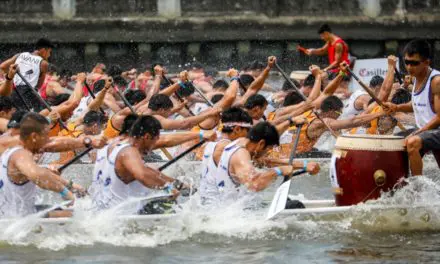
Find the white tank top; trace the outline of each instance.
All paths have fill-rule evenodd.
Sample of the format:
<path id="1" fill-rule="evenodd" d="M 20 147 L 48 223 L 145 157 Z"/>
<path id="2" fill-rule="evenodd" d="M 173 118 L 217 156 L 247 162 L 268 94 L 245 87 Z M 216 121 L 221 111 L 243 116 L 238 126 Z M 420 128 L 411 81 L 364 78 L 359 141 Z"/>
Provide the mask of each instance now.
<path id="1" fill-rule="evenodd" d="M 242 147 L 238 145 L 236 140 L 226 146 L 221 156 L 215 177 L 219 201 L 220 202 L 230 201 L 234 201 L 238 199 L 240 195 L 240 183 L 234 181 L 229 171 L 230 160 L 233 154 Z"/>
<path id="2" fill-rule="evenodd" d="M 96 195 L 95 202 L 97 209 L 107 209 L 112 207 L 122 202 L 130 196 L 129 188 L 129 184 L 124 183 L 119 177 L 116 173 L 115 166 L 116 159 L 120 151 L 125 148 L 130 146 L 128 143 L 116 145 L 112 151 L 107 157 L 105 164 L 101 170 L 101 172 L 98 170 L 97 174 L 101 174 L 102 180 L 102 185 L 100 186 L 99 195 Z"/>
<path id="3" fill-rule="evenodd" d="M 431 89 L 431 81 L 433 77 L 440 74 L 440 72 L 434 69 L 433 69 L 425 85 L 419 92 L 415 93 L 416 81 L 414 84 L 412 94 L 412 101 L 415 118 L 416 124 L 419 129 L 425 126 L 436 114 L 433 109 L 431 103 L 431 98 L 432 94 Z"/>
<path id="4" fill-rule="evenodd" d="M 36 88 L 39 79 L 40 71 L 40 65 L 43 58 L 39 56 L 32 54 L 28 52 L 22 52 L 17 58 L 15 63 L 18 64 L 19 70 L 20 72 L 25 78 L 32 86 L 32 88 Z M 25 85 L 25 82 L 16 74 L 13 79 L 15 86 Z"/>
<path id="5" fill-rule="evenodd" d="M 81 98 L 80 102 L 78 106 L 73 112 L 71 119 L 72 120 L 74 120 L 80 117 L 83 113 L 88 111 L 89 110 L 88 106 L 89 102 L 89 100 L 91 101 L 92 96 L 86 96 L 82 98 Z"/>
<path id="6" fill-rule="evenodd" d="M 103 179 L 100 190 L 94 201 L 95 207 L 99 210 L 111 208 L 125 201 L 131 197 L 135 197 L 139 196 L 140 189 L 139 186 L 139 182 L 135 180 L 127 184 L 122 181 L 119 177 L 116 172 L 115 167 L 116 160 L 120 152 L 125 148 L 131 145 L 127 143 L 122 144 L 118 144 L 107 157 L 102 175 Z M 131 205 L 130 209 L 137 210 L 139 206 L 139 203 L 135 203 Z M 146 194 L 146 190 L 149 188 L 143 187 L 143 194 Z"/>
<path id="7" fill-rule="evenodd" d="M 8 172 L 8 165 L 10 157 L 14 153 L 18 150 L 22 149 L 22 147 L 14 147 L 6 150 L 1 156 L 1 160 L 2 166 L 0 169 L 0 217 L 14 217 L 23 216 L 31 214 L 36 213 L 35 202 L 36 197 L 37 187 L 32 181 L 28 181 L 25 183 L 20 185 L 12 182 L 9 177 Z"/>
<path id="8" fill-rule="evenodd" d="M 359 110 L 358 111 L 355 107 L 355 102 L 360 96 L 368 94 L 363 90 L 361 88 L 360 90 L 356 90 L 350 97 L 344 107 L 342 114 L 341 113 L 340 119 L 345 119 L 350 118 L 358 114 L 363 111 L 363 109 Z"/>
<path id="9" fill-rule="evenodd" d="M 98 196 L 100 191 L 103 186 L 104 180 L 103 172 L 106 165 L 107 160 L 108 148 L 108 144 L 102 148 L 97 150 L 96 159 L 94 168 L 92 177 L 93 175 L 92 183 L 88 190 L 88 192 L 90 195 L 92 199 L 94 199 Z"/>
<path id="10" fill-rule="evenodd" d="M 217 142 L 209 142 L 205 147 L 202 160 L 201 173 L 199 192 L 201 199 L 202 204 L 207 205 L 213 204 L 217 201 L 218 191 L 217 189 L 215 176 L 218 168 L 214 161 L 213 156 L 215 149 L 219 142 L 226 141 L 230 140 L 224 139 Z"/>

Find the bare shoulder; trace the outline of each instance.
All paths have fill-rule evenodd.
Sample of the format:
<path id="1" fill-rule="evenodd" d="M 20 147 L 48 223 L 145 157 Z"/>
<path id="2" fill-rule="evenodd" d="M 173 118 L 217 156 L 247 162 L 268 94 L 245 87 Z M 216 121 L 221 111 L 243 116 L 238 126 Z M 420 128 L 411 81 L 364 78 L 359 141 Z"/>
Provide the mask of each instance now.
<path id="1" fill-rule="evenodd" d="M 431 89 L 433 94 L 439 94 L 440 92 L 440 75 L 436 75 L 438 76 L 434 76 L 431 80 Z"/>

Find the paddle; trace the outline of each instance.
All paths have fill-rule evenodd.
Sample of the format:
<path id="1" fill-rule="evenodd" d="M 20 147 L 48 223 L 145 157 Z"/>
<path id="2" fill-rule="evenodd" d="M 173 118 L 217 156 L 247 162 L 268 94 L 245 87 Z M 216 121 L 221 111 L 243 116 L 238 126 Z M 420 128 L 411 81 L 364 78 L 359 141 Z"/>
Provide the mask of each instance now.
<path id="1" fill-rule="evenodd" d="M 301 129 L 302 125 L 298 125 L 296 131 L 296 136 L 293 148 L 292 148 L 289 159 L 289 165 L 292 165 L 293 163 L 293 161 L 296 155 L 296 151 L 299 141 Z M 294 176 L 292 172 L 292 175 L 290 176 L 285 176 L 283 182 L 285 182 L 287 181 Z"/>
<path id="2" fill-rule="evenodd" d="M 281 184 L 281 185 L 277 190 L 275 194 L 269 209 L 266 219 L 267 220 L 273 219 L 276 215 L 285 209 L 288 197 L 289 189 L 290 191 L 291 180 L 289 180 L 285 182 Z"/>
<path id="3" fill-rule="evenodd" d="M 84 82 L 84 84 L 89 93 L 93 99 L 96 99 L 96 97 L 91 89 L 87 83 L 88 82 Z M 101 108 L 103 107 L 99 107 L 100 112 L 104 115 L 106 115 L 105 111 Z"/>
<path id="4" fill-rule="evenodd" d="M 354 74 L 351 69 L 347 68 L 347 70 L 353 77 L 361 86 L 373 99 L 378 105 L 382 107 L 384 106 L 381 100 L 375 95 L 373 91 L 372 92 L 364 82 L 363 84 L 363 81 L 359 79 L 359 77 Z M 397 125 L 402 131 L 406 131 L 407 129 L 398 121 L 397 120 Z"/>
<path id="5" fill-rule="evenodd" d="M 287 75 L 280 67 L 276 62 L 275 65 L 275 66 L 285 79 L 296 91 L 302 98 L 303 100 L 307 102 L 309 100 L 305 96 L 292 81 Z M 337 137 L 337 135 L 333 129 L 323 120 L 315 109 L 312 110 L 312 111 L 315 115 L 327 128 L 334 137 Z"/>
<path id="6" fill-rule="evenodd" d="M 133 114 L 137 115 L 133 107 L 117 88 L 113 86 L 113 87 L 119 96 L 123 101 L 126 106 L 130 109 Z M 168 151 L 168 150 L 164 148 L 160 148 L 161 150 L 164 154 L 169 160 L 172 160 L 172 156 Z"/>
<path id="7" fill-rule="evenodd" d="M 200 95 L 207 103 L 209 106 L 214 107 L 214 105 L 203 93 L 200 89 L 194 86 L 195 89 Z"/>
<path id="8" fill-rule="evenodd" d="M 74 163 L 90 152 L 92 149 L 93 151 L 93 147 L 90 147 L 88 148 L 77 155 L 70 160 L 59 168 L 58 169 L 59 172 L 61 173 L 61 172 L 72 164 Z"/>
<path id="9" fill-rule="evenodd" d="M 159 168 L 158 170 L 161 171 L 165 169 L 171 165 L 176 162 L 183 157 L 197 148 L 203 145 L 203 144 L 207 141 L 203 140 L 199 142 L 186 150 L 177 156 L 166 163 L 160 167 Z"/>
<path id="10" fill-rule="evenodd" d="M 18 75 L 19 76 L 30 90 L 44 105 L 51 113 L 52 109 L 51 107 L 41 96 L 32 86 L 24 77 L 18 70 L 17 72 L 16 72 Z M 70 131 L 61 119 L 62 118 L 58 118 L 58 122 L 62 128 L 69 132 L 71 132 Z"/>

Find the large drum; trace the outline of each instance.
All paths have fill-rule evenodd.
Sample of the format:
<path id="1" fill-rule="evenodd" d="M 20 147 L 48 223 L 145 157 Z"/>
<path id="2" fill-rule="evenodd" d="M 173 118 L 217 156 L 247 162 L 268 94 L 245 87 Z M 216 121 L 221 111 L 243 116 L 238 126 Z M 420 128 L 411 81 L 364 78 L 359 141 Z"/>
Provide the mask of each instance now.
<path id="1" fill-rule="evenodd" d="M 340 206 L 344 206 L 356 204 L 369 200 L 378 198 L 382 192 L 386 192 L 391 190 L 401 178 L 408 176 L 409 162 L 402 137 L 390 136 L 368 135 L 343 135 L 337 139 L 331 162 L 330 171 L 330 176 L 334 192 L 336 205 Z"/>

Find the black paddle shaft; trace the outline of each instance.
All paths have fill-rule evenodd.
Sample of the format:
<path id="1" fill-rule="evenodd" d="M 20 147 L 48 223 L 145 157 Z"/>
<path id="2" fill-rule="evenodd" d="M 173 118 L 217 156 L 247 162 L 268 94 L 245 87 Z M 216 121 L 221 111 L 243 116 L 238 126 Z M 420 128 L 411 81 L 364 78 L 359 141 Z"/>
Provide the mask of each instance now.
<path id="1" fill-rule="evenodd" d="M 59 168 L 58 169 L 59 172 L 61 173 L 61 172 L 72 164 L 74 163 L 90 152 L 94 148 L 90 147 L 88 148 L 79 154 L 77 155 L 69 161 L 63 165 Z"/>
<path id="2" fill-rule="evenodd" d="M 84 84 L 89 93 L 93 99 L 96 99 L 96 97 L 91 89 L 87 83 L 88 82 L 84 82 Z M 100 107 L 99 108 L 101 113 L 104 115 L 106 114 L 104 110 Z"/>
<path id="3" fill-rule="evenodd" d="M 159 169 L 157 170 L 162 171 L 189 153 L 201 146 L 207 141 L 203 140 L 189 148 L 177 156 L 173 159 L 169 161 L 160 167 L 159 168 Z"/>

